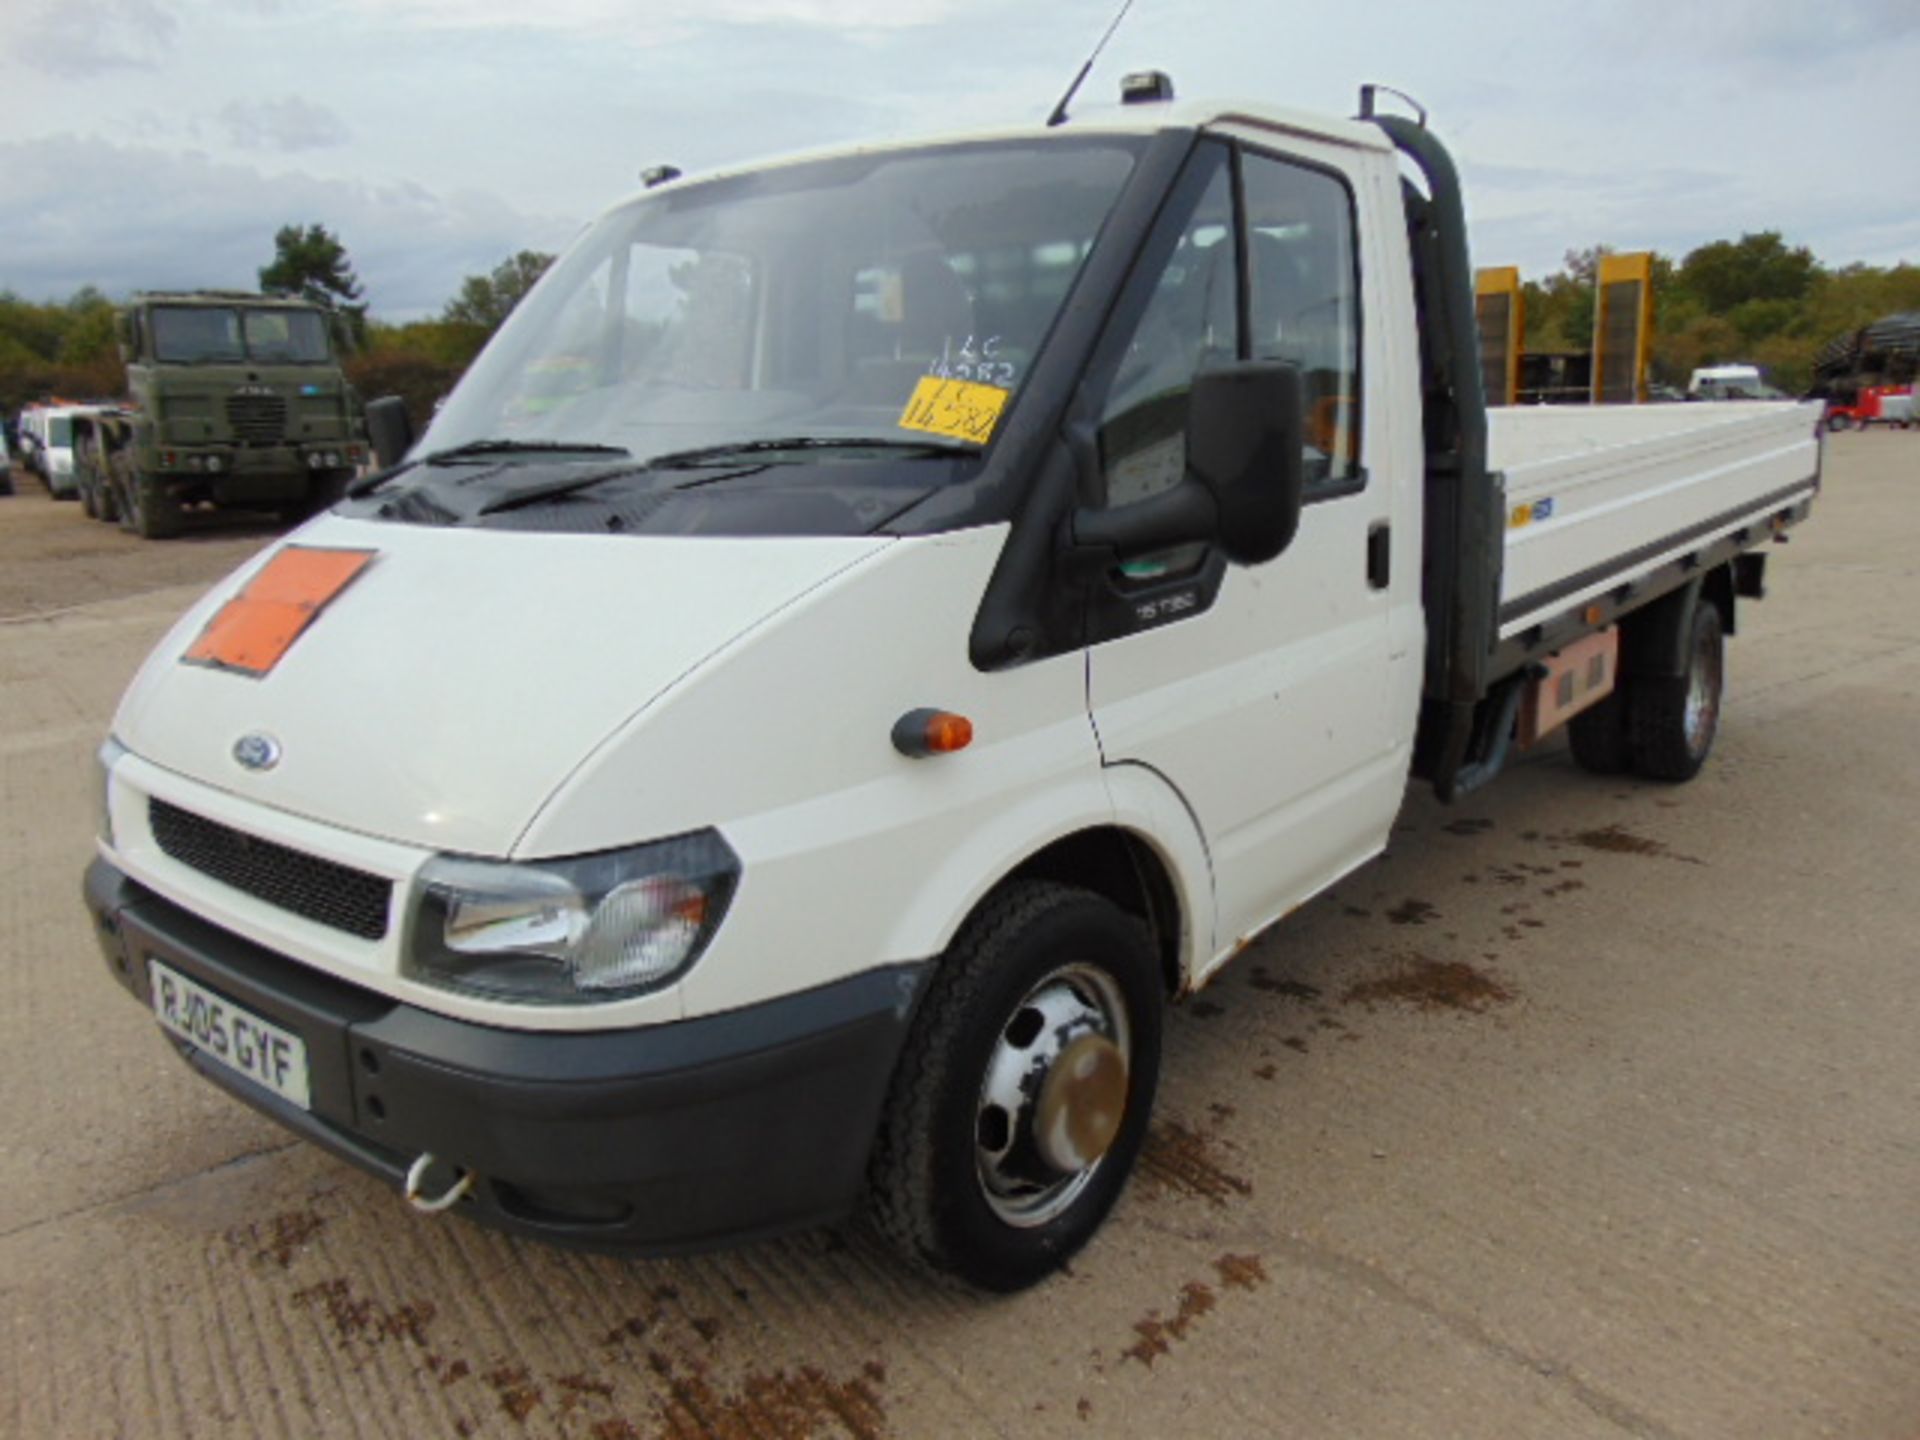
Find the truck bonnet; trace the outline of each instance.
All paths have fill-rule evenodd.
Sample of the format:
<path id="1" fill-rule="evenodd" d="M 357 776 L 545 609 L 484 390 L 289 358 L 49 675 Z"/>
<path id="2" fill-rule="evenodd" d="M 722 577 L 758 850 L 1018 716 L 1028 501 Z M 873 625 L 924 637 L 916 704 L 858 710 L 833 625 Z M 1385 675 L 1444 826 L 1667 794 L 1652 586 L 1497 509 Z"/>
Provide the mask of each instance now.
<path id="1" fill-rule="evenodd" d="M 377 524 L 329 515 L 270 549 L 198 603 L 147 660 L 115 716 L 114 736 L 143 760 L 230 793 L 321 822 L 441 851 L 503 857 L 551 793 L 622 724 L 735 639 L 812 589 L 891 542 L 857 537 L 741 539 L 622 538 L 460 531 Z M 363 565 L 347 556 L 306 569 L 332 572 L 305 598 L 287 593 L 288 549 L 371 553 Z M 645 795 L 633 796 L 635 834 L 645 834 Z M 275 619 L 304 607 L 304 628 L 286 625 Z"/>

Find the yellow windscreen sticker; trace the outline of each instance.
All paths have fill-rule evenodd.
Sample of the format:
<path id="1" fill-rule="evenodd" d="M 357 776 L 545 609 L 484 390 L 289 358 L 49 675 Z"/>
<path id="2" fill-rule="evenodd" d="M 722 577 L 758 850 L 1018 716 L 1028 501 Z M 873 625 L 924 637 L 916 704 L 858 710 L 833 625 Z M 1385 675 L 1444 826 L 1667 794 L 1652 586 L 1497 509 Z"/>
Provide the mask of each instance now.
<path id="1" fill-rule="evenodd" d="M 991 385 L 929 375 L 920 378 L 898 422 L 900 427 L 983 445 L 988 442 L 1011 392 Z"/>

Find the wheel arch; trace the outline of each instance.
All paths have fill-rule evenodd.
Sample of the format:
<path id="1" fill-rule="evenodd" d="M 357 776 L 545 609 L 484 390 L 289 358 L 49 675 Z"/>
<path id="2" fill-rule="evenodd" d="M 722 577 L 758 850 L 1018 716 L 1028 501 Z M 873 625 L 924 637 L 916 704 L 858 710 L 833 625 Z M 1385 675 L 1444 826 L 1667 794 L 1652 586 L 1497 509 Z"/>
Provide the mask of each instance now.
<path id="1" fill-rule="evenodd" d="M 1076 886 L 1101 896 L 1123 911 L 1145 922 L 1152 932 L 1162 978 L 1170 996 L 1182 990 L 1187 972 L 1185 949 L 1187 923 L 1174 878 L 1165 860 L 1143 837 L 1116 824 L 1086 829 L 1061 837 L 1028 856 L 990 888 L 981 905 L 1006 886 L 1024 879 L 1041 879 Z"/>
<path id="2" fill-rule="evenodd" d="M 1210 857 L 1197 822 L 1175 786 L 1147 766 L 1124 764 L 1104 767 L 1064 785 L 1026 793 L 1016 806 L 997 812 L 988 826 L 970 829 L 964 842 L 944 850 L 935 869 L 916 883 L 914 895 L 890 925 L 880 947 L 890 956 L 924 958 L 943 955 L 969 919 L 1009 884 L 1022 879 L 1043 879 L 1087 889 L 1148 922 L 1170 995 L 1186 991 L 1212 957 L 1214 898 Z"/>

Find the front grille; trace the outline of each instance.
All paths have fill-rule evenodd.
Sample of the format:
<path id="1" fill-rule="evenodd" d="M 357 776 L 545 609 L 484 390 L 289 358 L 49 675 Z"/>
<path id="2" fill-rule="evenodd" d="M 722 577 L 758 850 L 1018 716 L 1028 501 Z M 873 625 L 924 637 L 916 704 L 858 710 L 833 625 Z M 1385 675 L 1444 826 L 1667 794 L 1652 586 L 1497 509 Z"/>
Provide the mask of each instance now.
<path id="1" fill-rule="evenodd" d="M 391 883 L 380 877 L 240 832 L 156 798 L 149 798 L 149 825 L 156 842 L 168 857 L 253 897 L 316 922 L 369 941 L 381 939 L 387 931 Z"/>
<path id="2" fill-rule="evenodd" d="M 268 394 L 232 394 L 226 400 L 227 419 L 236 439 L 242 444 L 277 444 L 285 438 L 287 419 L 287 405 L 284 397 Z"/>

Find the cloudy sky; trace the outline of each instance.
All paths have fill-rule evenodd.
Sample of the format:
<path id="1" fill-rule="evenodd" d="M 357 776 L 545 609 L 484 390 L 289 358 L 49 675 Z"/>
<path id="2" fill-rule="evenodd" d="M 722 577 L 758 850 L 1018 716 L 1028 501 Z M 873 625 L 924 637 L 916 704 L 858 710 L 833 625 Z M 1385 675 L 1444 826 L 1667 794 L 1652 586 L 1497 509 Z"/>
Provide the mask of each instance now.
<path id="1" fill-rule="evenodd" d="M 0 288 L 42 300 L 94 283 L 111 293 L 173 285 L 250 286 L 280 224 L 322 222 L 344 239 L 377 315 L 398 320 L 438 310 L 467 276 L 522 248 L 557 249 L 651 164 L 669 160 L 689 170 L 805 147 L 1040 119 L 1110 19 L 1118 0 L 685 0 L 0 0 Z M 1655 248 L 1676 255 L 1708 240 L 1775 227 L 1831 265 L 1920 259 L 1920 0 L 1641 0 L 1332 4 L 1302 0 L 1138 0 L 1082 92 L 1106 100 L 1127 69 L 1166 68 L 1183 96 L 1231 95 L 1350 115 L 1361 81 L 1383 81 L 1418 96 L 1464 166 L 1476 262 L 1551 272 L 1569 247 Z"/>

